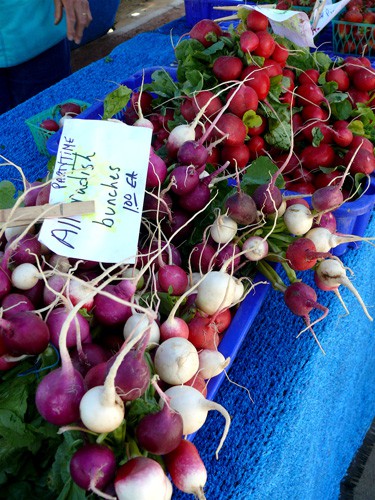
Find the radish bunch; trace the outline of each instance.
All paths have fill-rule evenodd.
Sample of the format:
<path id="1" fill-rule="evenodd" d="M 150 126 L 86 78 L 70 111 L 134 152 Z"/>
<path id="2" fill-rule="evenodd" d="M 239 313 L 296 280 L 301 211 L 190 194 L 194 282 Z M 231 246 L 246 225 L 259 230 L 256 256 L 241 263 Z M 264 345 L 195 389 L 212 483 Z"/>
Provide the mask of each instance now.
<path id="1" fill-rule="evenodd" d="M 64 258 L 43 247 L 37 239 L 41 221 L 16 229 L 11 218 L 0 230 L 0 369 L 4 372 L 37 363 L 35 407 L 44 420 L 75 438 L 71 448 L 70 472 L 73 481 L 81 488 L 106 499 L 171 499 L 173 487 L 203 499 L 207 473 L 195 445 L 185 438 L 204 426 L 209 411 L 216 410 L 223 416 L 223 431 L 215 450 L 225 452 L 225 441 L 232 419 L 224 407 L 207 399 L 209 380 L 227 370 L 231 361 L 220 353 L 220 343 L 240 303 L 255 288 L 251 280 L 259 270 L 283 296 L 287 308 L 305 322 L 300 334 L 309 329 L 322 350 L 313 326 L 328 315 L 329 309 L 318 301 L 316 291 L 301 280 L 300 271 L 313 272 L 318 289 L 334 292 L 340 300 L 339 285 L 349 287 L 371 321 L 371 316 L 332 250 L 340 243 L 358 241 L 359 237 L 336 233 L 335 211 L 353 189 L 366 189 L 363 177 L 373 172 L 373 144 L 367 137 L 371 108 L 352 104 L 337 80 L 345 73 L 351 86 L 367 83 L 369 99 L 375 87 L 370 89 L 372 71 L 364 60 L 343 62 L 320 73 L 316 69 L 296 66 L 287 41 L 281 41 L 269 33 L 268 19 L 254 11 L 242 15 L 242 29 L 225 32 L 213 21 L 203 20 L 191 30 L 190 37 L 175 48 L 179 63 L 179 80 L 173 83 L 173 99 L 165 97 L 169 90 L 169 76 L 156 71 L 154 82 L 134 90 L 122 116 L 126 123 L 153 129 L 139 242 L 134 266 L 122 261 L 109 264 Z M 199 62 L 202 76 L 200 88 L 187 92 L 193 86 L 182 56 L 188 49 L 212 59 L 210 64 Z M 15 205 L 42 205 L 49 202 L 49 183 L 28 184 Z M 286 187 L 296 189 L 307 172 L 311 183 L 300 188 L 301 193 L 312 192 L 311 202 L 282 190 Z M 54 362 L 45 366 L 42 361 L 51 348 L 56 354 Z M 277 262 L 281 264 L 286 274 L 285 282 L 278 273 Z M 320 314 L 316 320 L 309 318 L 314 309 Z M 185 89 L 176 99 L 176 87 Z M 315 179 L 326 174 L 324 183 Z M 162 75 L 163 96 L 159 96 Z M 347 119 L 337 119 L 346 111 Z"/>

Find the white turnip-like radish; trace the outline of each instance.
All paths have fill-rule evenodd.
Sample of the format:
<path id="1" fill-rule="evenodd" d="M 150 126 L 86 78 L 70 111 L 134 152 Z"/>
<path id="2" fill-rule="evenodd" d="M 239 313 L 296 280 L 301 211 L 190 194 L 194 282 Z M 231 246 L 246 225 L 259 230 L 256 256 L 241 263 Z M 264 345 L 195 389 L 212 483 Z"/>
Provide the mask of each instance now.
<path id="1" fill-rule="evenodd" d="M 374 238 L 369 238 L 346 234 L 333 233 L 326 228 L 322 227 L 316 227 L 311 229 L 305 234 L 305 238 L 307 238 L 313 241 L 318 252 L 328 252 L 332 249 L 343 243 L 347 243 L 363 241 L 369 241 Z"/>
<path id="2" fill-rule="evenodd" d="M 238 228 L 237 222 L 229 216 L 220 214 L 215 220 L 212 225 L 210 229 L 210 234 L 212 238 L 216 243 L 223 244 L 227 244 L 231 242 L 236 235 Z"/>
<path id="3" fill-rule="evenodd" d="M 191 441 L 182 440 L 177 448 L 164 456 L 164 459 L 169 473 L 172 479 L 173 483 L 177 488 L 185 493 L 192 494 L 199 500 L 205 500 L 204 487 L 207 481 L 207 471 L 196 447 Z"/>
<path id="4" fill-rule="evenodd" d="M 229 414 L 223 406 L 213 401 L 207 400 L 198 390 L 193 387 L 184 385 L 169 387 L 164 393 L 170 398 L 170 404 L 177 412 L 181 414 L 183 421 L 183 431 L 184 435 L 189 435 L 199 430 L 204 424 L 207 418 L 208 411 L 215 410 L 222 414 L 225 419 L 225 427 L 218 447 L 215 452 L 217 457 L 224 443 L 230 427 L 231 419 Z"/>
<path id="5" fill-rule="evenodd" d="M 223 354 L 217 350 L 207 349 L 203 349 L 198 353 L 199 359 L 199 374 L 206 380 L 210 379 L 216 376 L 226 369 L 230 362 L 230 357 L 225 358 Z"/>
<path id="6" fill-rule="evenodd" d="M 132 335 L 137 335 L 141 332 L 146 332 L 149 336 L 148 343 L 148 347 L 154 347 L 159 344 L 160 340 L 160 330 L 158 325 L 155 320 L 150 321 L 148 316 L 144 313 L 138 312 L 134 312 L 126 321 L 123 330 L 124 339 L 128 339 Z"/>
<path id="7" fill-rule="evenodd" d="M 119 467 L 116 473 L 114 484 L 115 489 L 118 500 L 170 500 L 172 496 L 172 490 L 170 482 L 159 463 L 149 457 L 138 456 L 129 460 L 124 464 Z"/>
<path id="8" fill-rule="evenodd" d="M 259 236 L 251 236 L 245 240 L 242 247 L 242 253 L 248 260 L 253 262 L 258 261 L 264 259 L 268 255 L 269 251 L 269 246 L 266 239 Z"/>
<path id="9" fill-rule="evenodd" d="M 90 491 L 102 498 L 109 500 L 115 500 L 115 497 L 108 495 L 102 491 L 115 476 L 116 470 L 116 458 L 114 452 L 106 445 L 94 443 L 86 443 L 72 455 L 69 466 L 70 473 L 73 480 L 78 486 L 86 491 Z"/>
<path id="10" fill-rule="evenodd" d="M 80 401 L 79 410 L 81 420 L 86 427 L 93 432 L 102 433 L 112 432 L 120 426 L 123 421 L 125 414 L 125 407 L 123 401 L 117 393 L 115 381 L 118 370 L 125 357 L 129 352 L 142 338 L 145 334 L 145 330 L 140 330 L 136 335 L 132 334 L 128 338 L 123 344 L 106 377 L 103 385 L 93 387 L 86 392 Z"/>
<path id="11" fill-rule="evenodd" d="M 313 225 L 314 221 L 314 216 L 308 207 L 304 205 L 299 203 L 295 203 L 295 204 L 288 206 L 284 213 L 283 218 L 285 224 L 289 232 L 294 235 L 299 236 L 305 235 L 309 231 Z"/>
<path id="12" fill-rule="evenodd" d="M 12 271 L 11 278 L 12 285 L 20 290 L 28 290 L 36 285 L 40 278 L 40 274 L 37 268 L 34 264 L 28 263 L 24 263 L 19 265 Z"/>
<path id="13" fill-rule="evenodd" d="M 232 306 L 240 300 L 244 293 L 244 288 L 242 282 L 227 273 L 223 271 L 211 271 L 206 274 L 203 280 L 199 285 L 197 289 L 196 303 L 198 307 L 208 315 L 213 315 L 219 311 Z"/>
<path id="14" fill-rule="evenodd" d="M 182 384 L 191 379 L 198 370 L 199 366 L 199 358 L 197 350 L 189 340 L 181 337 L 173 337 L 161 343 L 157 349 L 155 354 L 154 361 L 155 371 L 163 381 L 171 385 Z"/>
<path id="15" fill-rule="evenodd" d="M 327 289 L 333 289 L 337 288 L 342 285 L 349 289 L 357 299 L 362 307 L 364 312 L 368 319 L 372 321 L 373 319 L 370 315 L 367 308 L 364 303 L 360 295 L 352 283 L 347 276 L 345 268 L 342 263 L 337 259 L 326 259 L 319 263 L 316 269 L 316 273 L 320 280 L 322 284 L 324 284 Z"/>

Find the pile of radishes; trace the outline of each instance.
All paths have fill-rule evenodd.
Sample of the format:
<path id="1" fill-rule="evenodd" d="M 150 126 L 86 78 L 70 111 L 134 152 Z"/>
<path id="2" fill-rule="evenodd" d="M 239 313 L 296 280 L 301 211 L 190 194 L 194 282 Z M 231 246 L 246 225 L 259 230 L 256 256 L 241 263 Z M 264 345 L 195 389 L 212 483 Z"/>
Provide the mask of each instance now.
<path id="1" fill-rule="evenodd" d="M 51 117 L 43 119 L 39 125 L 41 128 L 49 132 L 56 132 L 62 127 L 65 120 L 73 118 L 79 115 L 83 110 L 82 106 L 74 102 L 66 102 L 57 106 L 54 110 Z"/>
<path id="2" fill-rule="evenodd" d="M 364 137 L 368 123 L 362 120 L 359 95 L 369 100 L 375 87 L 373 72 L 364 58 L 348 61 L 321 73 L 315 68 L 301 69 L 291 65 L 289 49 L 268 32 L 268 19 L 253 12 L 246 15 L 246 28 L 225 32 L 215 23 L 205 19 L 191 30 L 189 40 L 182 42 L 198 55 L 192 67 L 199 62 L 206 77 L 199 79 L 196 67 L 189 75 L 185 59 L 180 65 L 178 82 L 164 81 L 164 97 L 156 82 L 135 90 L 124 113 L 125 122 L 153 129 L 141 228 L 135 266 L 118 261 L 112 264 L 64 258 L 51 252 L 38 241 L 39 221 L 18 228 L 11 217 L 0 230 L 0 370 L 7 372 L 21 368 L 24 362 L 38 359 L 52 346 L 58 356 L 56 365 L 40 371 L 34 402 L 40 415 L 62 433 L 79 433 L 69 464 L 72 479 L 80 488 L 104 498 L 169 500 L 174 487 L 203 499 L 207 473 L 196 446 L 185 438 L 203 427 L 209 410 L 218 410 L 224 417 L 223 433 L 216 447 L 216 455 L 221 451 L 230 426 L 230 416 L 225 408 L 207 399 L 207 382 L 227 369 L 231 360 L 220 353 L 220 342 L 238 306 L 254 287 L 252 280 L 258 269 L 283 296 L 287 307 L 304 321 L 304 330 L 310 330 L 322 350 L 313 326 L 327 316 L 328 308 L 317 301 L 316 291 L 301 280 L 300 271 L 313 271 L 318 289 L 334 292 L 341 301 L 339 286 L 346 286 L 355 294 L 368 318 L 372 319 L 333 249 L 342 242 L 362 240 L 357 236 L 337 234 L 334 210 L 358 189 L 367 189 L 366 179 L 375 167 L 372 142 Z M 50 186 L 49 179 L 27 185 L 14 206 L 48 204 Z M 281 188 L 285 186 L 292 190 L 312 193 L 310 205 L 299 195 L 287 195 Z M 350 106 L 348 119 L 337 119 L 346 109 L 335 106 L 346 99 Z M 165 96 L 169 83 L 175 90 L 186 89 L 176 97 Z M 289 282 L 282 280 L 274 263 L 282 265 Z M 199 91 L 187 92 L 192 85 L 190 78 L 198 81 Z M 311 322 L 310 313 L 315 309 L 321 315 Z"/>

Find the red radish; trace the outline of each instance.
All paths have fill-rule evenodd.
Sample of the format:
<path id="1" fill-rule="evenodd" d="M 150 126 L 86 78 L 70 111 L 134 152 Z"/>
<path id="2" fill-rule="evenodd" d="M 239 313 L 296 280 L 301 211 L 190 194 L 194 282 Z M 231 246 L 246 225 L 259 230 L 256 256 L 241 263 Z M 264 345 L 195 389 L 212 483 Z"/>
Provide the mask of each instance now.
<path id="1" fill-rule="evenodd" d="M 249 30 L 258 31 L 263 31 L 268 29 L 269 21 L 267 17 L 262 13 L 256 10 L 252 9 L 251 9 L 247 15 L 246 21 L 246 25 Z"/>
<path id="2" fill-rule="evenodd" d="M 284 301 L 287 306 L 294 314 L 303 318 L 308 328 L 312 333 L 323 354 L 324 352 L 318 340 L 312 327 L 315 323 L 323 320 L 327 315 L 329 310 L 317 302 L 317 295 L 314 289 L 308 285 L 302 282 L 294 282 L 287 287 L 284 293 Z M 311 323 L 309 314 L 313 309 L 317 309 L 323 311 L 323 314 L 315 322 Z"/>
<path id="3" fill-rule="evenodd" d="M 341 147 L 346 147 L 350 146 L 353 140 L 353 134 L 349 128 L 349 123 L 344 120 L 338 120 L 333 123 L 333 139 L 335 143 Z"/>
<path id="4" fill-rule="evenodd" d="M 297 239 L 288 245 L 286 252 L 286 258 L 291 268 L 297 271 L 301 271 L 305 270 L 310 269 L 317 263 L 318 259 L 326 258 L 331 256 L 331 254 L 324 252 L 317 252 L 314 242 L 311 239 L 302 237 Z"/>
<path id="5" fill-rule="evenodd" d="M 160 464 L 154 460 L 148 457 L 138 456 L 129 460 L 118 468 L 115 478 L 114 483 L 116 494 L 118 500 L 171 500 L 172 494 L 172 489 L 169 480 Z"/>
<path id="6" fill-rule="evenodd" d="M 202 393 L 202 394 L 206 399 L 207 395 L 207 383 L 202 376 L 198 373 L 193 377 L 193 378 L 186 382 L 185 383 L 184 385 L 192 386 L 193 387 L 197 390 Z"/>
<path id="7" fill-rule="evenodd" d="M 220 82 L 235 80 L 237 80 L 239 77 L 243 68 L 242 60 L 238 57 L 234 56 L 227 56 L 223 55 L 216 58 L 213 65 L 212 70 L 214 74 Z"/>
<path id="8" fill-rule="evenodd" d="M 301 161 L 303 166 L 309 170 L 313 170 L 319 167 L 327 168 L 328 167 L 332 167 L 335 158 L 335 154 L 334 150 L 331 145 L 322 143 L 318 146 L 311 146 L 313 145 L 306 146 L 301 155 Z"/>
<path id="9" fill-rule="evenodd" d="M 276 44 L 274 37 L 266 30 L 262 30 L 260 31 L 256 31 L 256 34 L 259 40 L 259 45 L 253 50 L 253 54 L 260 57 L 267 59 L 271 57 L 274 51 Z"/>
<path id="10" fill-rule="evenodd" d="M 231 113 L 227 112 L 220 117 L 215 126 L 215 131 L 210 135 L 211 139 L 216 139 L 223 138 L 223 145 L 234 146 L 240 144 L 244 142 L 246 138 L 247 130 L 245 125 L 242 120 L 237 116 Z"/>
<path id="11" fill-rule="evenodd" d="M 239 41 L 240 49 L 245 53 L 250 53 L 254 51 L 258 48 L 260 42 L 259 38 L 255 32 L 248 30 L 241 32 Z M 236 76 L 237 79 L 240 73 Z M 231 78 L 234 79 L 236 78 Z"/>
<path id="12" fill-rule="evenodd" d="M 352 77 L 351 81 L 353 85 L 357 90 L 361 91 L 370 92 L 375 90 L 375 73 L 373 69 L 365 68 L 361 68 L 356 71 Z"/>
<path id="13" fill-rule="evenodd" d="M 328 70 L 326 74 L 326 81 L 328 82 L 332 81 L 336 82 L 338 86 L 337 90 L 341 92 L 345 92 L 349 88 L 350 84 L 350 80 L 346 72 L 341 68 L 333 68 L 329 70 Z"/>
<path id="14" fill-rule="evenodd" d="M 363 301 L 358 292 L 353 285 L 346 275 L 346 271 L 343 265 L 339 260 L 335 259 L 327 259 L 320 262 L 316 270 L 316 273 L 323 284 L 328 288 L 332 289 L 337 288 L 342 285 L 348 288 L 354 295 L 357 299 L 361 305 L 366 316 L 372 321 L 373 319 L 370 315 Z"/>
<path id="15" fill-rule="evenodd" d="M 306 84 L 306 83 L 310 84 L 312 83 L 317 84 L 320 76 L 320 72 L 317 70 L 312 68 L 304 71 L 298 76 L 298 81 L 299 85 Z"/>
<path id="16" fill-rule="evenodd" d="M 43 129 L 44 129 L 51 132 L 57 132 L 59 129 L 60 128 L 58 123 L 55 120 L 51 119 L 46 119 L 42 121 L 39 126 Z"/>
<path id="17" fill-rule="evenodd" d="M 187 323 L 182 318 L 176 317 L 168 317 L 167 320 L 160 325 L 160 341 L 163 342 L 168 339 L 174 337 L 182 337 L 188 340 L 189 334 L 189 328 Z"/>
<path id="18" fill-rule="evenodd" d="M 186 273 L 180 266 L 172 265 L 164 265 L 159 268 L 158 274 L 158 282 L 160 287 L 162 291 L 171 293 L 173 295 L 182 295 L 185 291 L 188 285 L 188 278 Z"/>
<path id="19" fill-rule="evenodd" d="M 86 491 L 90 491 L 102 498 L 113 498 L 103 493 L 103 489 L 114 478 L 116 470 L 116 458 L 114 452 L 106 445 L 94 443 L 86 443 L 73 454 L 70 462 L 69 469 L 72 479 L 78 486 Z"/>
<path id="20" fill-rule="evenodd" d="M 250 65 L 242 71 L 240 79 L 244 81 L 246 86 L 249 86 L 254 89 L 257 94 L 259 100 L 264 100 L 267 96 L 269 92 L 271 83 L 267 72 L 261 68 L 254 65 Z"/>
<path id="21" fill-rule="evenodd" d="M 209 47 L 210 46 L 217 41 L 219 37 L 223 35 L 222 29 L 220 27 L 217 23 L 210 19 L 202 19 L 195 24 L 191 29 L 189 33 L 190 38 L 197 40 L 205 47 Z"/>
<path id="22" fill-rule="evenodd" d="M 302 106 L 306 104 L 306 103 L 319 105 L 324 102 L 326 99 L 321 89 L 318 85 L 311 83 L 305 83 L 298 86 L 296 90 L 296 94 L 298 103 Z"/>
<path id="23" fill-rule="evenodd" d="M 221 162 L 229 162 L 229 167 L 235 169 L 241 170 L 247 166 L 249 162 L 250 158 L 250 152 L 248 146 L 244 143 L 233 146 L 223 146 L 221 149 Z"/>
<path id="24" fill-rule="evenodd" d="M 272 59 L 274 60 L 283 66 L 286 62 L 289 56 L 289 51 L 285 46 L 281 44 L 276 41 L 274 50 L 272 54 Z"/>
<path id="25" fill-rule="evenodd" d="M 230 416 L 225 408 L 219 404 L 215 402 L 207 400 L 199 391 L 190 386 L 182 385 L 179 385 L 168 388 L 165 393 L 170 399 L 170 403 L 171 407 L 181 414 L 183 421 L 183 431 L 184 435 L 189 435 L 199 430 L 204 424 L 207 418 L 208 411 L 213 410 L 219 411 L 225 417 L 225 427 L 218 447 L 216 451 L 216 458 L 223 445 L 229 430 L 231 420 Z"/>
<path id="26" fill-rule="evenodd" d="M 82 109 L 80 105 L 76 103 L 70 102 L 66 102 L 68 103 L 61 104 L 60 107 L 60 112 L 61 116 L 65 116 L 66 114 L 73 115 L 77 115 L 81 113 Z"/>
<path id="27" fill-rule="evenodd" d="M 229 108 L 228 106 L 229 111 L 242 119 L 243 115 L 250 110 L 256 111 L 258 107 L 258 94 L 251 86 L 245 85 L 237 89 L 233 88 L 228 92 L 227 97 L 227 102 L 230 98 Z"/>
<path id="28" fill-rule="evenodd" d="M 350 165 L 350 171 L 352 174 L 361 173 L 367 175 L 372 174 L 375 170 L 375 158 L 374 154 L 369 152 L 367 149 L 362 148 L 357 151 L 353 149 L 349 150 L 344 157 L 344 165 L 346 166 Z"/>
<path id="29" fill-rule="evenodd" d="M 204 500 L 205 498 L 203 490 L 207 480 L 207 472 L 204 464 L 195 445 L 191 442 L 186 440 L 182 440 L 177 448 L 171 452 L 167 454 L 164 458 L 168 471 L 171 476 L 173 484 L 180 490 L 185 493 L 192 494 L 200 500 Z"/>
<path id="30" fill-rule="evenodd" d="M 360 136 L 355 135 L 352 141 L 349 146 L 349 149 L 354 150 L 358 149 L 358 148 L 367 150 L 368 151 L 373 154 L 374 154 L 374 145 L 368 138 Z"/>

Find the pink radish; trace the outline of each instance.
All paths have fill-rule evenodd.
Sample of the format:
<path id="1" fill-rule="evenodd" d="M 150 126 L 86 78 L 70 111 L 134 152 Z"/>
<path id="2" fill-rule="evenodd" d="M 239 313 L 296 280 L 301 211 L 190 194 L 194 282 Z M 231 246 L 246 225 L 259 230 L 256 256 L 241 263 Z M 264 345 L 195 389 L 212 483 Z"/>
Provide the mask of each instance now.
<path id="1" fill-rule="evenodd" d="M 118 468 L 114 482 L 115 489 L 118 500 L 170 500 L 172 496 L 172 490 L 169 479 L 164 472 L 160 464 L 154 460 L 148 457 L 138 456 L 129 460 Z"/>
<path id="2" fill-rule="evenodd" d="M 205 496 L 203 490 L 207 480 L 207 472 L 204 464 L 195 445 L 191 442 L 186 440 L 182 440 L 177 448 L 171 452 L 167 454 L 164 458 L 168 471 L 171 476 L 173 484 L 180 490 L 186 493 L 193 495 L 200 500 L 204 500 Z"/>

